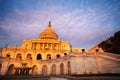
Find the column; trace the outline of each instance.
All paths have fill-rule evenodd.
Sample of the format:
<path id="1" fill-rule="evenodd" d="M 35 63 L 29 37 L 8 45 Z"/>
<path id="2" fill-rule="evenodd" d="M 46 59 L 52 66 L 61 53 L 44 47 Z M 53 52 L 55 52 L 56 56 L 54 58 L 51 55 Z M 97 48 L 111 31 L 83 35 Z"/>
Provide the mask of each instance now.
<path id="1" fill-rule="evenodd" d="M 40 48 L 42 51 L 43 47 L 43 43 L 40 43 Z"/>
<path id="2" fill-rule="evenodd" d="M 48 43 L 46 43 L 45 48 L 47 51 L 48 47 Z"/>
<path id="3" fill-rule="evenodd" d="M 55 49 L 58 50 L 58 45 L 59 44 L 55 43 Z"/>
<path id="4" fill-rule="evenodd" d="M 41 45 L 43 43 L 39 43 L 39 47 L 40 46 L 39 49 L 42 50 L 42 46 Z"/>
<path id="5" fill-rule="evenodd" d="M 43 50 L 45 50 L 45 43 L 43 43 Z"/>
<path id="6" fill-rule="evenodd" d="M 36 50 L 40 49 L 38 48 L 39 46 L 38 42 L 37 44 L 36 42 Z"/>
<path id="7" fill-rule="evenodd" d="M 54 42 L 52 45 L 52 49 L 55 50 L 54 46 Z"/>
<path id="8" fill-rule="evenodd" d="M 17 69 L 15 69 L 15 75 L 19 74 L 19 70 Z"/>
<path id="9" fill-rule="evenodd" d="M 58 49 L 60 52 L 60 44 L 58 42 Z"/>
<path id="10" fill-rule="evenodd" d="M 32 43 L 32 49 L 34 49 L 34 43 Z"/>
<path id="11" fill-rule="evenodd" d="M 51 43 L 51 50 L 53 50 L 53 43 Z"/>
<path id="12" fill-rule="evenodd" d="M 50 50 L 52 50 L 52 43 L 50 43 Z"/>
<path id="13" fill-rule="evenodd" d="M 36 51 L 37 49 L 38 43 L 36 43 L 36 47 L 35 45 Z"/>
<path id="14" fill-rule="evenodd" d="M 47 43 L 47 49 L 50 50 L 50 43 Z"/>
<path id="15" fill-rule="evenodd" d="M 59 50 L 59 44 L 57 42 L 57 50 Z"/>
<path id="16" fill-rule="evenodd" d="M 36 43 L 33 43 L 33 49 L 36 50 Z"/>
<path id="17" fill-rule="evenodd" d="M 34 43 L 34 50 L 36 50 L 36 43 Z"/>
<path id="18" fill-rule="evenodd" d="M 24 74 L 29 74 L 29 70 L 31 69 L 26 69 L 26 73 Z"/>
<path id="19" fill-rule="evenodd" d="M 47 44 L 45 42 L 44 47 L 45 51 L 46 49 Z"/>

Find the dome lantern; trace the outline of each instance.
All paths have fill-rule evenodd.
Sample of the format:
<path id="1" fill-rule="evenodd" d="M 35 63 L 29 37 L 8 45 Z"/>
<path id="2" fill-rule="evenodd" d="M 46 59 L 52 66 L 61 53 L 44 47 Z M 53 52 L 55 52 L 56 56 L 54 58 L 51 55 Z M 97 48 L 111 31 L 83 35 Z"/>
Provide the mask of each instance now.
<path id="1" fill-rule="evenodd" d="M 49 21 L 48 27 L 51 27 L 51 21 Z"/>

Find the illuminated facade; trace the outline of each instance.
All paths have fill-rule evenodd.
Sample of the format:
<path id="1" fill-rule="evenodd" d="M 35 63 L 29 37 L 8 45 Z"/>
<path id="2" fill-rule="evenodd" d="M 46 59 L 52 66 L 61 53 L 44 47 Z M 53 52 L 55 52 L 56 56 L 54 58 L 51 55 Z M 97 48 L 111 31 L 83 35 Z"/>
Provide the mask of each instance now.
<path id="1" fill-rule="evenodd" d="M 49 21 L 48 27 L 40 33 L 39 38 L 30 40 L 23 40 L 21 46 L 8 46 L 7 48 L 3 48 L 2 53 L 2 55 L 0 59 L 0 75 L 45 75 L 43 76 L 50 75 L 68 75 L 85 74 L 89 74 L 108 73 L 120 73 L 120 65 L 119 63 L 120 61 L 118 57 L 120 57 L 120 56 L 111 54 L 105 54 L 97 52 L 94 53 L 96 54 L 91 54 L 94 49 L 90 49 L 92 50 L 90 52 L 82 51 L 82 48 L 72 48 L 69 41 L 63 41 L 59 39 L 57 34 L 56 33 L 52 28 L 51 24 Z"/>
<path id="2" fill-rule="evenodd" d="M 19 46 L 9 46 L 5 49 L 4 49 L 2 53 L 5 53 L 1 55 L 4 57 L 7 57 L 5 56 L 10 55 L 11 58 L 16 58 L 27 59 L 31 58 L 33 60 L 39 59 L 43 60 L 50 59 L 55 59 L 57 55 L 61 56 L 65 56 L 64 55 L 63 51 L 64 52 L 68 53 L 70 50 L 70 43 L 67 41 L 62 41 L 58 39 L 58 36 L 52 28 L 51 24 L 49 21 L 48 27 L 44 30 L 43 31 L 39 36 L 39 38 L 30 40 L 24 40 L 23 39 L 22 44 L 19 48 Z"/>

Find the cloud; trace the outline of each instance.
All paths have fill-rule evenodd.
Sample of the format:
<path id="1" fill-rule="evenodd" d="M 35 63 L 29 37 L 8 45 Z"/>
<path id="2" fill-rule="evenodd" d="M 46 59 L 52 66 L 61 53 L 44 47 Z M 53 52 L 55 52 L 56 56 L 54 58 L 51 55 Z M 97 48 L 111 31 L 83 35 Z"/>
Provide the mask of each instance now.
<path id="1" fill-rule="evenodd" d="M 110 36 L 111 36 L 111 34 L 120 28 L 116 27 L 112 24 L 110 24 L 110 19 L 111 21 L 114 17 L 111 18 L 110 16 L 111 14 L 107 12 L 98 13 L 97 11 L 102 10 L 98 8 L 97 9 L 95 8 L 93 9 L 89 8 L 86 10 L 81 8 L 77 9 L 79 8 L 74 9 L 72 12 L 66 12 L 63 7 L 59 6 L 61 7 L 52 6 L 52 7 L 46 9 L 41 11 L 42 10 L 32 11 L 24 11 L 16 9 L 13 13 L 9 14 L 9 15 L 5 20 L 0 22 L 0 26 L 2 29 L 2 31 L 0 31 L 0 35 L 4 35 L 6 36 L 2 37 L 0 37 L 3 40 L 9 39 L 10 44 L 14 44 L 16 43 L 20 44 L 23 39 L 27 39 L 38 38 L 40 33 L 43 30 L 47 27 L 49 21 L 53 22 L 52 23 L 53 28 L 56 32 L 61 40 L 67 40 L 71 42 L 74 48 L 75 47 L 80 47 L 89 48 L 103 40 Z M 4 34 L 9 34 L 7 35 Z"/>

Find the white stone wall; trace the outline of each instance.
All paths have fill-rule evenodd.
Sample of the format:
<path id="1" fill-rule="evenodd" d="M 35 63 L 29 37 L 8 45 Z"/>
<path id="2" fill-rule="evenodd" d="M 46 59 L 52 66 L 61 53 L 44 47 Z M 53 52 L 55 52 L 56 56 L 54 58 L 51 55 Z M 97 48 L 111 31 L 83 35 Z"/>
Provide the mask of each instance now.
<path id="1" fill-rule="evenodd" d="M 15 67 L 20 67 L 21 65 L 21 63 L 27 63 L 27 67 L 33 67 L 35 64 L 37 68 L 37 75 L 42 75 L 42 71 L 43 65 L 46 65 L 47 67 L 47 74 L 45 75 L 51 75 L 52 71 L 52 65 L 54 64 L 56 67 L 56 75 L 60 75 L 61 71 L 60 66 L 63 62 L 64 71 L 63 69 L 64 75 L 67 75 L 68 73 L 68 69 L 67 65 L 69 61 L 70 63 L 71 75 L 86 74 L 95 74 L 102 73 L 100 74 L 105 73 L 120 73 L 120 61 L 116 59 L 116 60 L 111 59 L 106 57 L 106 58 L 100 55 L 97 56 L 88 54 L 84 55 L 80 54 L 75 54 L 71 53 L 66 56 L 56 59 L 46 60 L 27 60 L 23 59 L 21 60 L 17 60 L 13 58 L 7 59 L 9 58 L 1 58 L 2 61 L 0 62 L 2 65 L 1 71 L 1 75 L 5 75 L 7 71 L 10 64 L 14 64 Z M 31 74 L 33 74 L 31 70 L 30 73 Z"/>

